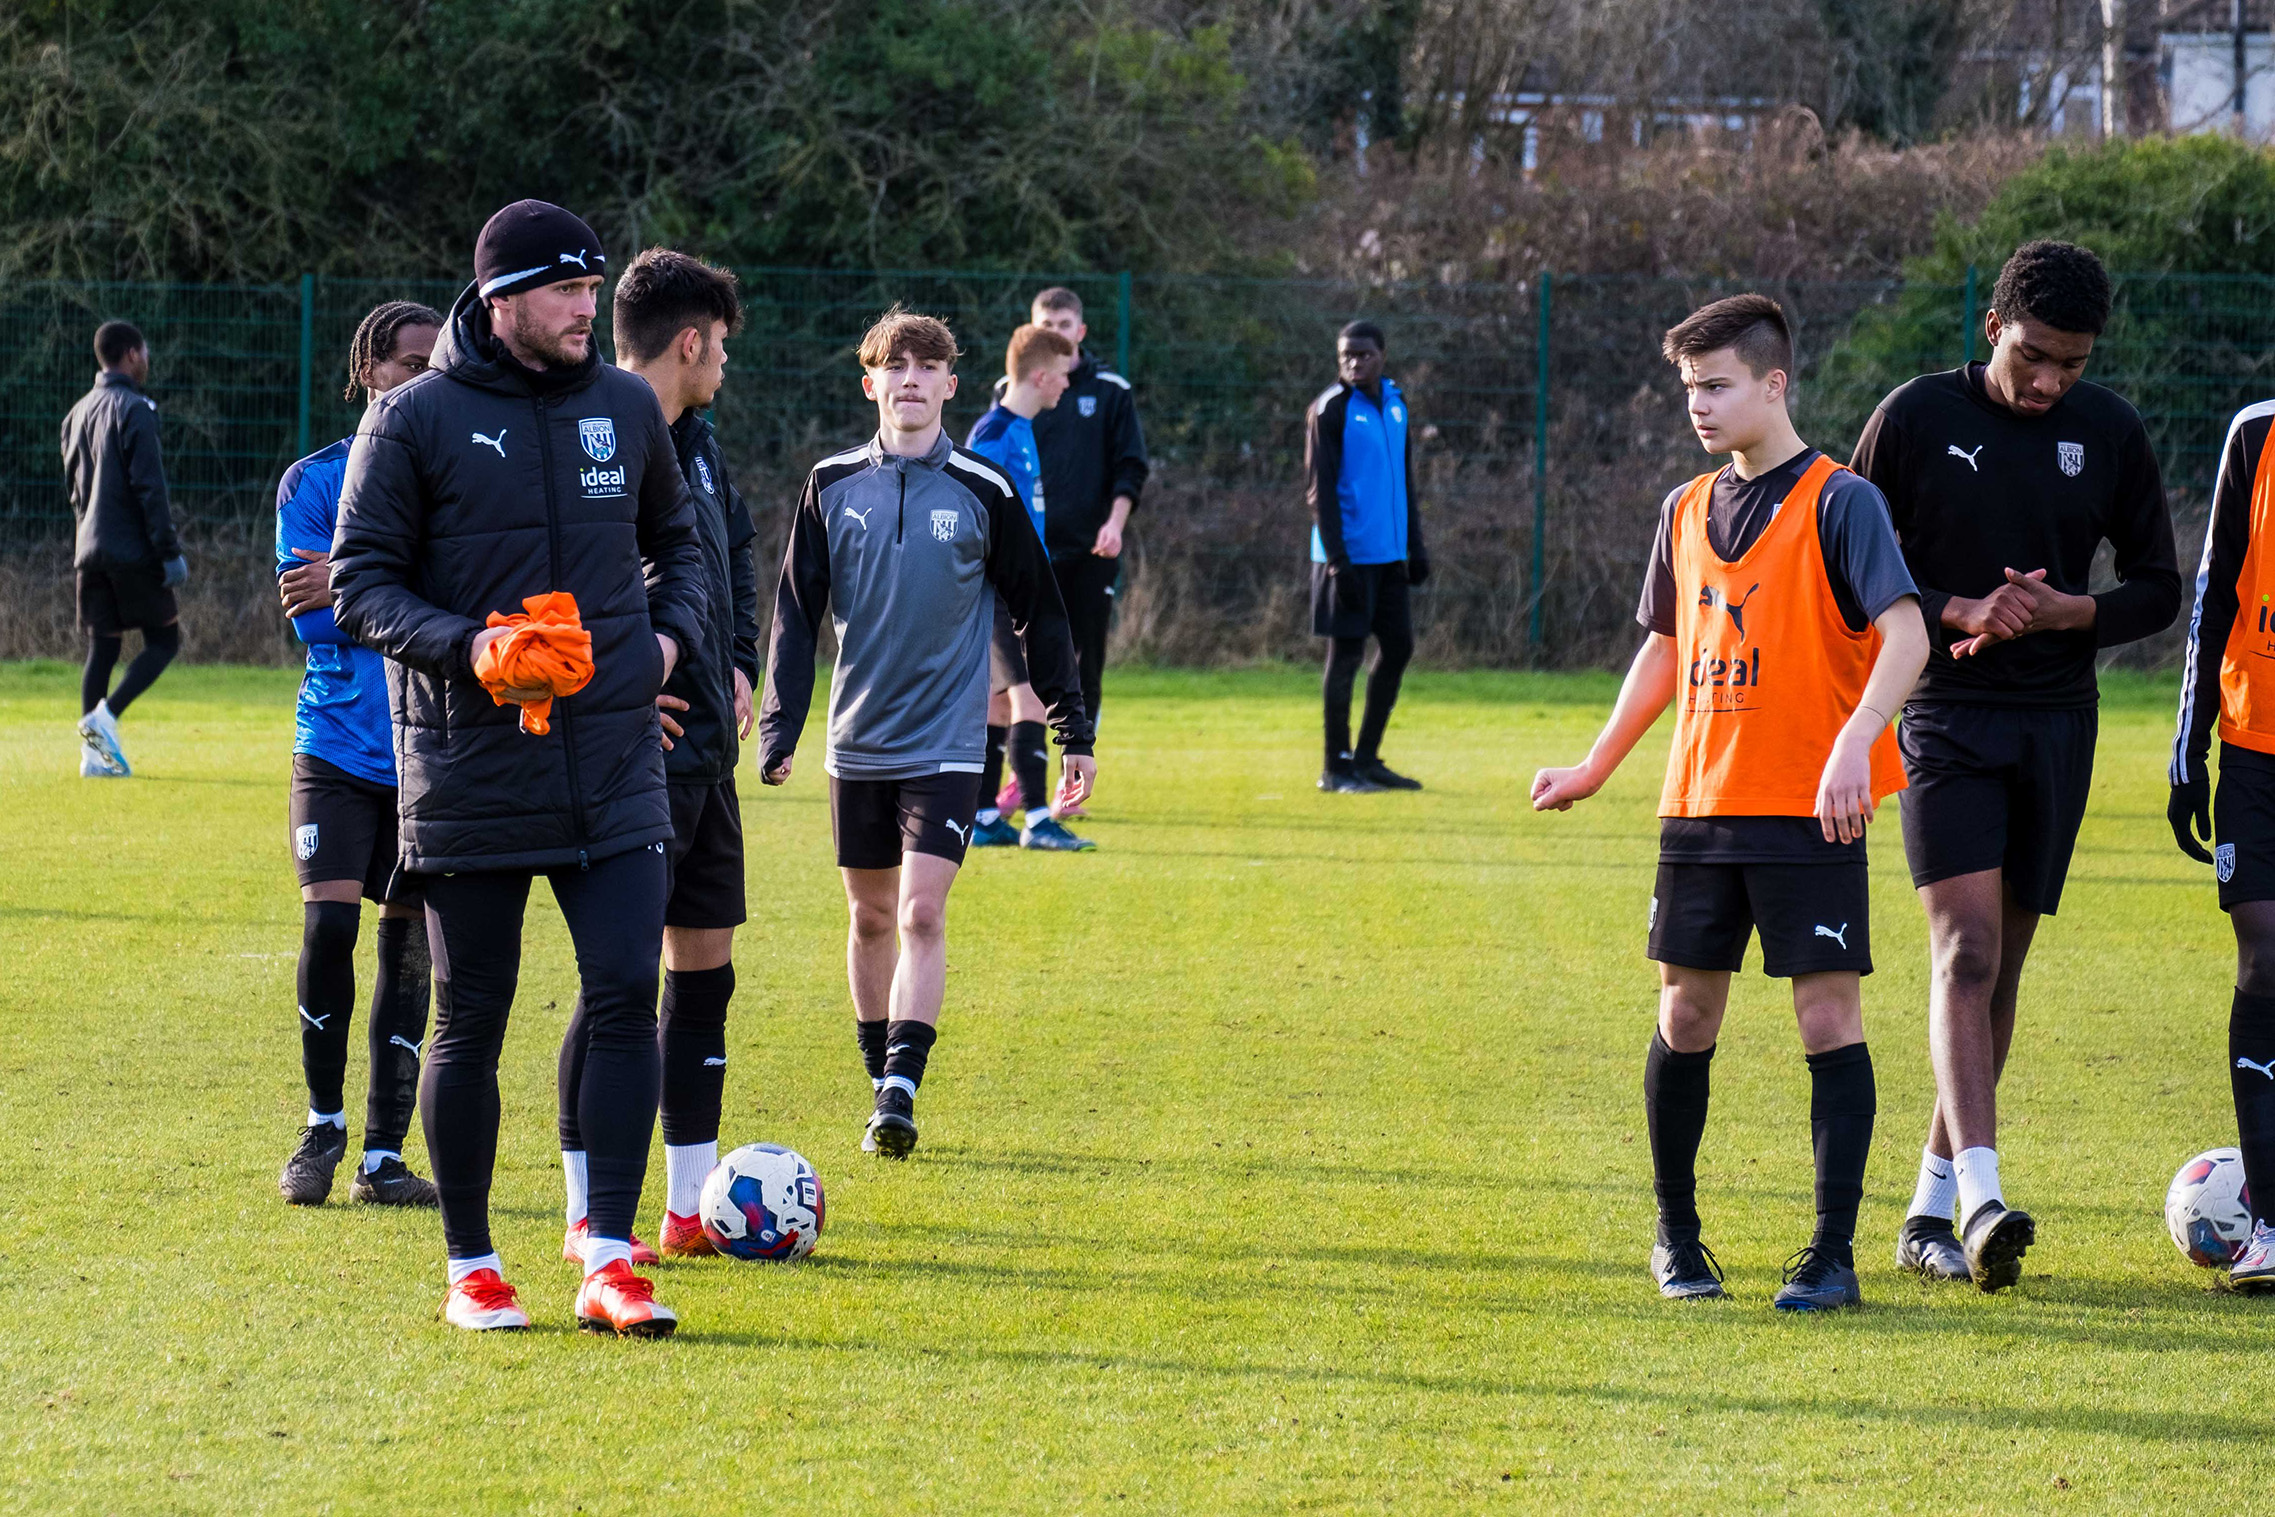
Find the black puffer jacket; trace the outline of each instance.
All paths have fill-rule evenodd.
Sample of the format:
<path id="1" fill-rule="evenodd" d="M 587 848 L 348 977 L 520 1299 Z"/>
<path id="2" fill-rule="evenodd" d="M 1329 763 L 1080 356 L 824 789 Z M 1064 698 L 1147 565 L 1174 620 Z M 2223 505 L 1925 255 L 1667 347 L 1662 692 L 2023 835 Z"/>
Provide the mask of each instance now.
<path id="1" fill-rule="evenodd" d="M 674 783 L 714 784 L 734 771 L 740 751 L 733 710 L 733 671 L 741 669 L 755 694 L 761 683 L 756 571 L 753 558 L 754 522 L 726 472 L 714 431 L 702 413 L 690 409 L 670 428 L 679 464 L 692 496 L 705 570 L 706 611 L 702 641 L 686 648 L 665 692 L 688 702 L 688 709 L 673 716 L 684 731 L 666 754 L 666 774 Z"/>
<path id="2" fill-rule="evenodd" d="M 693 650 L 704 636 L 703 570 L 692 505 L 655 394 L 642 379 L 592 359 L 575 369 L 532 374 L 504 352 L 471 288 L 456 302 L 429 372 L 375 400 L 361 422 L 349 456 L 333 548 L 334 617 L 344 632 L 387 656 L 400 796 L 402 864 L 414 872 L 536 868 L 592 861 L 671 836 L 655 698 L 664 678 L 656 631 Z M 569 590 L 593 639 L 594 679 L 581 693 L 554 702 L 549 736 L 518 731 L 518 707 L 496 705 L 471 673 L 470 646 L 489 611 L 518 612 L 527 596 Z"/>

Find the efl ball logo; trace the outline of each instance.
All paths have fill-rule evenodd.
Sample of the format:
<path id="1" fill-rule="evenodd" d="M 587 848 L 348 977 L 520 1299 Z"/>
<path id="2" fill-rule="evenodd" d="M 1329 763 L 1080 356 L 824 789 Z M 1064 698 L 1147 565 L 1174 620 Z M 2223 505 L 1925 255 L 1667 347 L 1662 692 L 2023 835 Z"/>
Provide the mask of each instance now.
<path id="1" fill-rule="evenodd" d="M 579 423 L 579 435 L 582 446 L 587 455 L 597 463 L 606 463 L 612 459 L 616 451 L 616 438 L 612 418 L 583 418 Z"/>

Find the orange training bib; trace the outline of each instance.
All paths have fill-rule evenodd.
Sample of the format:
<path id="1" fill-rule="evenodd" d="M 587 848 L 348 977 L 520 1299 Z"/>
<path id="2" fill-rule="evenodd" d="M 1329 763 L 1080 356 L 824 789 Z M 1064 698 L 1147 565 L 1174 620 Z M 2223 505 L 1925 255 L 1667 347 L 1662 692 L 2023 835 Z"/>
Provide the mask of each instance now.
<path id="1" fill-rule="evenodd" d="M 2220 675 L 2221 701 L 2218 729 L 2222 741 L 2263 753 L 2275 753 L 2275 599 L 2275 563 L 2270 560 L 2268 534 L 2275 511 L 2275 447 L 2263 445 L 2256 469 L 2251 499 L 2247 549 L 2236 583 L 2238 607 L 2223 653 Z"/>
<path id="2" fill-rule="evenodd" d="M 1660 807 L 1660 816 L 1813 816 L 1821 773 L 1839 733 L 1857 707 L 1882 641 L 1877 629 L 1852 630 L 1841 615 L 1826 570 L 1818 527 L 1818 504 L 1824 484 L 1841 467 L 1822 455 L 1808 468 L 1754 544 L 1735 562 L 1726 563 L 1712 550 L 1706 528 L 1714 472 L 1695 479 L 1677 503 L 1672 522 L 1672 567 L 1678 598 L 1677 720 Z M 1872 788 L 1876 801 L 1906 786 L 1892 730 L 1882 732 L 1871 750 Z"/>

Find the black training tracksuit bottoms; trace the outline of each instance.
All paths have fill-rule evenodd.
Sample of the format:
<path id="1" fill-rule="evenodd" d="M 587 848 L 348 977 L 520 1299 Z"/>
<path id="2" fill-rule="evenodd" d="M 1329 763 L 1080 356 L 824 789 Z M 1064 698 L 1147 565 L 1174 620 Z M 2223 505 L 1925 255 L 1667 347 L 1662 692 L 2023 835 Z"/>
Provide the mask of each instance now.
<path id="1" fill-rule="evenodd" d="M 1051 560 L 1076 652 L 1083 697 L 1088 714 L 1094 723 L 1099 719 L 1103 672 L 1121 560 L 1085 553 Z"/>
<path id="2" fill-rule="evenodd" d="M 524 914 L 532 881 L 542 872 L 551 886 L 574 943 L 588 1043 L 577 1114 L 588 1156 L 590 1236 L 621 1240 L 631 1237 L 657 1113 L 660 1067 L 657 1040 L 658 981 L 668 867 L 660 845 L 649 845 L 580 866 L 422 876 L 435 978 L 435 1021 L 418 1095 L 450 1257 L 471 1259 L 493 1252 L 487 1216 L 500 1116 L 497 1069 L 520 966 Z"/>

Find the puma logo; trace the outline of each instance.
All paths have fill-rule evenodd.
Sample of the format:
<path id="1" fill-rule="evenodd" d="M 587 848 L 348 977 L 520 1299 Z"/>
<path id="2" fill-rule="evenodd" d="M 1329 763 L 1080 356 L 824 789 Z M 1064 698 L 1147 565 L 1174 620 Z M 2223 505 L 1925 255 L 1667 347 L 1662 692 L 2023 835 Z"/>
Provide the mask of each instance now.
<path id="1" fill-rule="evenodd" d="M 847 506 L 842 509 L 845 516 L 856 520 L 866 529 L 868 524 L 867 517 L 876 508 L 872 507 L 869 511 L 856 512 L 851 506 Z"/>
<path id="2" fill-rule="evenodd" d="M 708 1056 L 703 1061 L 703 1067 L 709 1068 L 713 1067 L 724 1068 L 728 1062 L 724 1057 Z"/>
<path id="3" fill-rule="evenodd" d="M 502 460 L 505 456 L 503 446 L 503 439 L 509 429 L 503 428 L 495 438 L 474 431 L 471 435 L 471 443 L 492 447 Z"/>
<path id="4" fill-rule="evenodd" d="M 559 255 L 559 263 L 574 263 L 582 270 L 587 270 L 585 250 L 581 249 L 575 254 L 564 252 Z"/>
<path id="5" fill-rule="evenodd" d="M 309 1026 L 320 1032 L 324 1030 L 324 1024 L 328 1021 L 331 1014 L 327 1014 L 321 1017 L 312 1015 L 306 1010 L 305 1005 L 298 1008 L 300 1017 L 307 1022 Z"/>
<path id="6" fill-rule="evenodd" d="M 942 823 L 958 836 L 960 843 L 968 842 L 968 827 L 952 819 L 947 819 Z"/>
<path id="7" fill-rule="evenodd" d="M 1972 471 L 1979 473 L 1977 458 L 1984 445 L 1978 445 L 1976 449 L 1971 452 L 1965 451 L 1954 445 L 1947 445 L 1947 455 L 1957 457 L 1968 463 Z"/>
<path id="8" fill-rule="evenodd" d="M 423 1054 L 423 1044 L 412 1042 L 399 1035 L 391 1035 L 388 1042 L 392 1045 L 399 1046 L 409 1051 L 415 1060 L 421 1058 Z"/>
<path id="9" fill-rule="evenodd" d="M 1849 924 L 1844 921 L 1838 931 L 1821 924 L 1815 926 L 1814 935 L 1835 941 L 1845 951 L 1846 947 L 1845 936 Z"/>
<path id="10" fill-rule="evenodd" d="M 1699 601 L 1700 606 L 1723 610 L 1731 617 L 1737 634 L 1741 639 L 1745 636 L 1744 611 L 1752 596 L 1760 587 L 1758 582 L 1749 588 L 1742 599 L 1733 601 L 1720 588 L 1710 585 L 1702 588 Z"/>
<path id="11" fill-rule="evenodd" d="M 2258 1063 L 2238 1055 L 2235 1061 L 2235 1067 L 2252 1069 L 2271 1081 L 2275 1081 L 2275 1058 L 2263 1063 Z"/>

